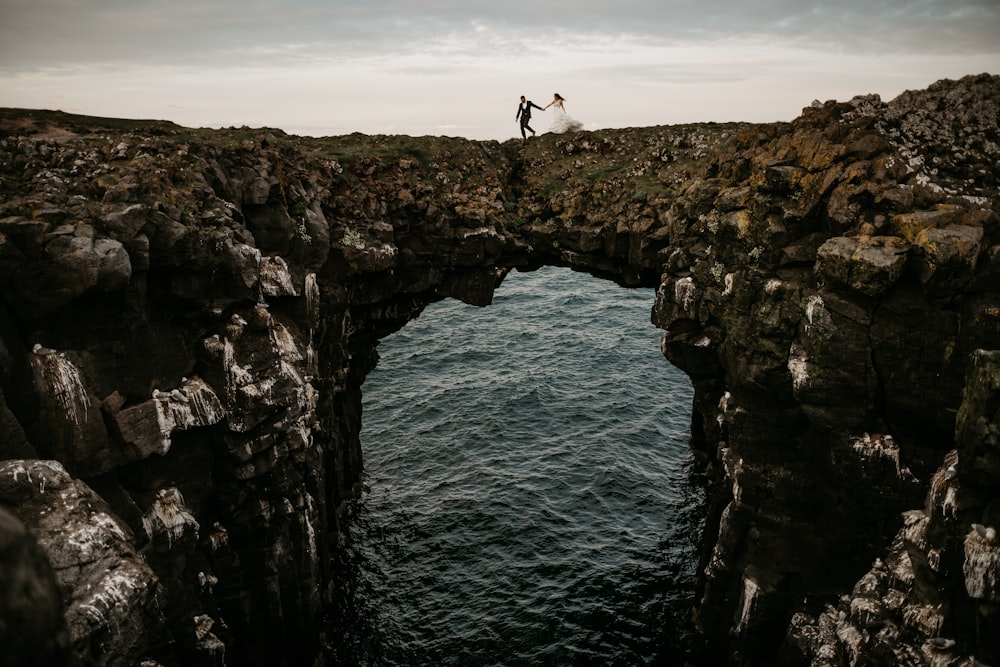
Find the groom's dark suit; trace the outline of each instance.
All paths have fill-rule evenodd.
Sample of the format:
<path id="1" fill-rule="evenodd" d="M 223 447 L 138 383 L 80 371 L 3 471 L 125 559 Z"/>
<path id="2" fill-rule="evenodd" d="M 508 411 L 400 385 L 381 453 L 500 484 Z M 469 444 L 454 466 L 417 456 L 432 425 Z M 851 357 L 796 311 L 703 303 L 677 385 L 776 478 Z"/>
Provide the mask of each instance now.
<path id="1" fill-rule="evenodd" d="M 520 119 L 520 125 L 522 138 L 526 138 L 526 130 L 531 131 L 534 135 L 534 130 L 529 125 L 531 117 L 531 107 L 544 111 L 544 109 L 535 104 L 531 100 L 527 100 L 520 103 L 518 109 L 515 119 L 516 120 Z"/>

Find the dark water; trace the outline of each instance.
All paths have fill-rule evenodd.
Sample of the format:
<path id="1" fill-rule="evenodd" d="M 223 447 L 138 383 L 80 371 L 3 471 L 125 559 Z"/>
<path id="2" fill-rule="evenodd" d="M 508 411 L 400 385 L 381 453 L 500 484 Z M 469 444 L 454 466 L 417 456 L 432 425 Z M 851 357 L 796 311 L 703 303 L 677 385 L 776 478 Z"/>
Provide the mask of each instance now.
<path id="1" fill-rule="evenodd" d="M 352 519 L 340 565 L 345 571 L 344 603 L 334 620 L 332 663 L 350 665 L 678 665 L 689 622 L 697 535 L 703 515 L 703 496 L 687 448 L 692 390 L 686 377 L 667 363 L 658 349 L 659 332 L 648 322 L 653 290 L 630 290 L 566 269 L 547 268 L 531 273 L 511 273 L 488 308 L 474 308 L 451 300 L 430 306 L 418 319 L 380 344 L 381 362 L 364 384 L 365 493 Z"/>

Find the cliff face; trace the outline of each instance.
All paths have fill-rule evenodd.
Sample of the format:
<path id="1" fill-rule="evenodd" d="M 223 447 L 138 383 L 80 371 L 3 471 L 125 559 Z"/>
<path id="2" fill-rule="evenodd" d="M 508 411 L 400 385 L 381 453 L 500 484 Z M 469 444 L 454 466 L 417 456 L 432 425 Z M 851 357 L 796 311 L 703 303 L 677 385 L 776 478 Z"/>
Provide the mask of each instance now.
<path id="1" fill-rule="evenodd" d="M 1000 77 L 981 75 L 906 94 L 887 104 L 873 97 L 811 106 L 790 125 L 694 125 L 543 136 L 525 146 L 436 138 L 350 136 L 308 140 L 268 130 L 195 131 L 160 122 L 122 121 L 13 110 L 0 111 L 0 458 L 0 502 L 16 515 L 0 520 L 13 545 L 25 541 L 18 518 L 49 558 L 51 572 L 10 550 L 0 553 L 46 592 L 54 575 L 67 607 L 63 643 L 88 662 L 303 663 L 322 650 L 322 610 L 338 582 L 329 553 L 342 504 L 357 495 L 360 475 L 360 384 L 377 361 L 376 342 L 443 297 L 485 306 L 508 270 L 558 263 L 630 285 L 659 287 L 652 321 L 664 330 L 662 352 L 695 383 L 691 444 L 714 480 L 697 590 L 695 658 L 710 664 L 842 664 L 969 656 L 997 660 L 998 463 L 997 362 L 990 350 L 1000 350 L 1000 234 L 998 188 Z M 52 619 L 54 595 L 37 595 L 38 604 L 4 614 Z"/>

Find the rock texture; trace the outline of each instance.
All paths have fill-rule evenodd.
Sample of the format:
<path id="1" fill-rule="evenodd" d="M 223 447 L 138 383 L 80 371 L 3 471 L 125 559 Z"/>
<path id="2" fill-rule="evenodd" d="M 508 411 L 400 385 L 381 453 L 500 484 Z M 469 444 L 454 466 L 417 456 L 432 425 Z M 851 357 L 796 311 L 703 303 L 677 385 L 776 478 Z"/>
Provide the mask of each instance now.
<path id="1" fill-rule="evenodd" d="M 376 343 L 443 297 L 485 306 L 508 271 L 555 263 L 630 285 L 658 287 L 652 321 L 663 329 L 662 352 L 695 383 L 691 444 L 712 480 L 698 579 L 692 664 L 956 664 L 997 661 L 1000 395 L 1000 206 L 998 200 L 1000 77 L 984 75 L 937 83 L 886 103 L 873 96 L 811 105 L 794 123 L 656 127 L 543 136 L 526 144 L 358 135 L 309 140 L 266 129 L 191 130 L 162 122 L 87 118 L 40 111 L 0 110 L 0 455 L 1 557 L 22 567 L 31 604 L 4 608 L 4 628 L 23 612 L 49 623 L 52 655 L 89 664 L 307 664 L 324 651 L 323 609 L 339 585 L 331 554 L 343 505 L 359 493 L 361 383 L 377 361 Z"/>

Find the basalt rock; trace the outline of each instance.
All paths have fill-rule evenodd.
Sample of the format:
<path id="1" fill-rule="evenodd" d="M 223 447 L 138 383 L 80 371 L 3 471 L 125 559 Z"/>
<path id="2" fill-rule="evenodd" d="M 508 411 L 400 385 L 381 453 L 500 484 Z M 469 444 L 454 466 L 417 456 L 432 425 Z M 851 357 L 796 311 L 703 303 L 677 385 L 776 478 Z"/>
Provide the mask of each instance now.
<path id="1" fill-rule="evenodd" d="M 973 353 L 956 423 L 955 448 L 945 455 L 940 467 L 932 473 L 925 506 L 902 513 L 902 524 L 886 552 L 857 583 L 816 617 L 797 611 L 791 622 L 783 659 L 791 663 L 821 665 L 855 664 L 862 658 L 884 664 L 972 665 L 995 664 L 1000 657 L 1000 625 L 997 618 L 1000 600 L 1000 540 L 997 536 L 998 510 L 996 469 L 1000 429 L 1000 351 Z"/>
<path id="2" fill-rule="evenodd" d="M 0 458 L 0 500 L 21 522 L 0 518 L 4 544 L 15 544 L 36 596 L 32 613 L 53 627 L 49 650 L 94 664 L 307 664 L 324 653 L 324 610 L 340 584 L 332 555 L 342 510 L 361 491 L 361 383 L 377 362 L 377 342 L 444 297 L 486 306 L 508 271 L 552 264 L 589 272 L 624 285 L 658 288 L 651 320 L 663 329 L 662 352 L 695 384 L 691 446 L 712 481 L 696 591 L 694 664 L 949 664 L 942 659 L 996 661 L 1000 466 L 995 352 L 1000 349 L 999 77 L 982 75 L 944 82 L 885 103 L 874 96 L 811 105 L 792 123 L 691 125 L 543 135 L 525 144 L 360 135 L 307 140 L 266 129 L 193 130 L 157 121 L 122 121 L 27 110 L 0 110 Z M 5 623 L 29 607 L 7 607 Z"/>
<path id="3" fill-rule="evenodd" d="M 61 591 L 45 553 L 18 518 L 5 509 L 0 508 L 0 615 L 3 621 L 0 625 L 0 639 L 6 664 L 31 665 L 70 665 L 73 659 Z"/>
<path id="4" fill-rule="evenodd" d="M 128 530 L 112 513 L 104 501 L 81 481 L 72 479 L 60 464 L 53 461 L 31 460 L 0 463 L 0 501 L 15 507 L 20 521 L 29 526 L 53 571 L 59 588 L 44 597 L 57 599 L 61 589 L 66 598 L 65 622 L 74 655 L 84 664 L 109 664 L 134 663 L 142 657 L 150 639 L 158 636 L 166 623 L 156 603 L 160 581 L 148 563 L 134 549 L 135 540 Z M 49 611 L 42 618 L 45 624 L 25 630 L 40 633 L 48 626 L 53 635 L 37 637 L 44 652 L 54 652 L 67 630 L 51 620 Z M 25 591 L 13 591 L 12 599 L 38 609 L 41 596 Z M 35 588 L 46 588 L 44 575 L 39 571 Z M 25 641 L 25 637 L 10 637 L 12 642 Z M 69 665 L 69 657 L 55 653 Z M 37 561 L 33 564 L 36 569 L 45 567 Z"/>

